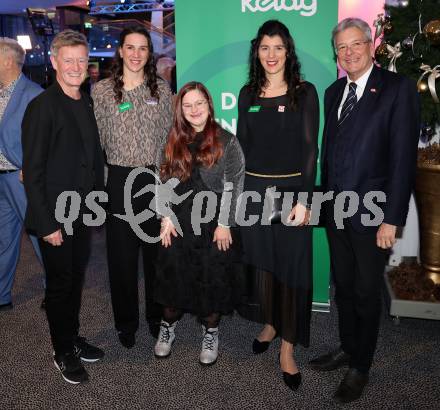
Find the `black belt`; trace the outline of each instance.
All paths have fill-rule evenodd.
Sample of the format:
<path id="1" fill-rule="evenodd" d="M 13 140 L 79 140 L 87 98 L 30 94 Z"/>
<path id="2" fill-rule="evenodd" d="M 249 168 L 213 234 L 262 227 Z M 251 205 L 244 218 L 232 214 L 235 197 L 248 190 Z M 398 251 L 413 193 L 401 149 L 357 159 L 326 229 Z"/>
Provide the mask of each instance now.
<path id="1" fill-rule="evenodd" d="M 15 170 L 0 170 L 0 174 L 4 174 L 16 172 L 19 170 L 17 169 L 13 169 Z"/>

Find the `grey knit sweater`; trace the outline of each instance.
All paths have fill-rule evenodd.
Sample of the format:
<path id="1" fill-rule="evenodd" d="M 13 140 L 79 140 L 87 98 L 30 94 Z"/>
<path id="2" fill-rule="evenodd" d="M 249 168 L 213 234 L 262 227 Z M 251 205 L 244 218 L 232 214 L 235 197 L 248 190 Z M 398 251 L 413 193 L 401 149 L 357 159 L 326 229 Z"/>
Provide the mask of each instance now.
<path id="1" fill-rule="evenodd" d="M 205 185 L 212 191 L 218 193 L 222 193 L 221 200 L 220 211 L 218 221 L 219 225 L 230 227 L 236 225 L 235 220 L 235 215 L 238 199 L 243 190 L 245 166 L 244 155 L 240 145 L 236 137 L 222 129 L 219 138 L 223 145 L 223 154 L 219 160 L 210 168 L 200 167 L 200 175 Z M 163 150 L 156 162 L 158 168 L 163 161 Z"/>

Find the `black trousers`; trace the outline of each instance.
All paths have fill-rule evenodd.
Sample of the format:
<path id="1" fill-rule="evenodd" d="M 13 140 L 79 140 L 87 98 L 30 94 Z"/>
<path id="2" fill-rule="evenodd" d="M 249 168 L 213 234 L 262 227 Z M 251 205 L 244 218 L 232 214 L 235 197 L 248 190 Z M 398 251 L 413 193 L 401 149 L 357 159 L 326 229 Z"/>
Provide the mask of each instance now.
<path id="1" fill-rule="evenodd" d="M 335 299 L 338 310 L 340 342 L 342 350 L 351 355 L 350 366 L 362 372 L 368 372 L 371 366 L 376 346 L 381 312 L 383 277 L 388 252 L 376 246 L 376 231 L 365 233 L 358 233 L 347 223 L 343 230 L 338 230 L 334 224 L 328 224 L 327 231 L 329 243 L 333 278 L 336 290 Z"/>
<path id="2" fill-rule="evenodd" d="M 61 246 L 53 246 L 39 238 L 39 242 L 46 275 L 46 288 L 45 293 L 46 311 L 53 347 L 56 354 L 71 352 L 73 348 L 73 342 L 79 331 L 79 316 L 82 291 L 86 266 L 90 255 L 90 228 L 81 224 L 73 225 L 74 232 L 72 236 L 67 235 L 63 230 L 63 242 Z"/>
<path id="3" fill-rule="evenodd" d="M 109 195 L 109 204 L 106 228 L 107 242 L 107 256 L 112 304 L 116 329 L 121 332 L 134 333 L 138 330 L 139 322 L 138 271 L 139 252 L 142 251 L 144 274 L 146 317 L 147 321 L 159 321 L 162 314 L 161 306 L 153 302 L 153 286 L 155 275 L 155 266 L 157 255 L 157 244 L 145 242 L 137 236 L 128 222 L 117 218 L 112 214 L 125 214 L 124 205 L 124 185 L 129 174 L 134 168 L 109 165 L 107 191 Z M 154 177 L 150 174 L 142 173 L 136 177 L 132 189 L 131 202 L 135 216 L 149 207 L 154 197 L 154 189 L 136 198 L 132 196 L 146 186 L 155 183 Z M 158 237 L 160 230 L 160 224 L 155 215 L 139 225 L 143 232 L 152 237 Z"/>

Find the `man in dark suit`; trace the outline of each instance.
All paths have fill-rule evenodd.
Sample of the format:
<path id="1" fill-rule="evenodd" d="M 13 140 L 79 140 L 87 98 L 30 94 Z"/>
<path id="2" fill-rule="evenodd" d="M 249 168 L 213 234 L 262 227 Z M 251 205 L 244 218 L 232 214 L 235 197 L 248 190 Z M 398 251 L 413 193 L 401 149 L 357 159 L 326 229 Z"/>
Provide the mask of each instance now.
<path id="1" fill-rule="evenodd" d="M 90 97 L 79 90 L 86 73 L 88 58 L 88 44 L 84 35 L 71 30 L 65 30 L 56 36 L 51 45 L 51 61 L 56 73 L 56 82 L 32 101 L 26 110 L 22 125 L 23 165 L 24 183 L 28 201 L 24 225 L 38 236 L 46 273 L 46 310 L 54 353 L 54 364 L 68 383 L 77 384 L 88 380 L 88 375 L 80 361 L 93 362 L 103 357 L 104 352 L 86 342 L 84 338 L 79 336 L 79 316 L 84 275 L 90 249 L 90 228 L 83 223 L 82 219 L 84 199 L 89 192 L 95 189 L 103 190 L 103 159 L 96 122 Z M 73 233 L 68 234 L 54 216 L 57 198 L 64 191 L 76 191 L 82 199 L 80 217 L 73 225 Z"/>
<path id="2" fill-rule="evenodd" d="M 340 348 L 310 362 L 313 370 L 330 371 L 348 364 L 349 368 L 333 397 L 338 403 L 347 403 L 359 399 L 368 380 L 368 376 L 376 346 L 380 319 L 382 281 L 389 248 L 395 244 L 396 227 L 405 225 L 409 200 L 414 181 L 420 121 L 419 102 L 415 84 L 403 76 L 379 68 L 373 64 L 374 47 L 371 37 L 371 31 L 367 23 L 359 19 L 349 18 L 339 23 L 333 31 L 333 40 L 339 64 L 347 72 L 347 76 L 338 80 L 327 89 L 325 95 L 325 123 L 322 150 L 322 181 L 324 188 L 337 194 L 346 191 L 353 191 L 359 195 L 360 205 L 357 212 L 345 221 L 343 229 L 338 229 L 335 222 L 334 201 L 326 206 L 326 227 L 330 248 L 332 272 L 335 285 L 335 299 L 338 310 L 339 324 Z M 369 213 L 363 203 L 364 195 L 371 191 L 383 191 L 386 196 L 386 202 L 378 203 L 383 212 L 383 220 L 379 226 L 364 226 L 366 218 L 360 215 Z"/>
<path id="3" fill-rule="evenodd" d="M 25 60 L 25 51 L 16 40 L 0 37 L 0 224 L 1 228 L 0 247 L 0 312 L 12 309 L 12 289 L 15 273 L 19 258 L 21 242 L 26 206 L 26 198 L 24 188 L 21 182 L 22 155 L 21 136 L 21 131 L 20 127 L 25 110 L 29 102 L 44 90 L 38 85 L 26 78 L 22 72 L 22 67 Z M 41 262 L 41 256 L 36 236 L 30 237 L 38 257 Z"/>

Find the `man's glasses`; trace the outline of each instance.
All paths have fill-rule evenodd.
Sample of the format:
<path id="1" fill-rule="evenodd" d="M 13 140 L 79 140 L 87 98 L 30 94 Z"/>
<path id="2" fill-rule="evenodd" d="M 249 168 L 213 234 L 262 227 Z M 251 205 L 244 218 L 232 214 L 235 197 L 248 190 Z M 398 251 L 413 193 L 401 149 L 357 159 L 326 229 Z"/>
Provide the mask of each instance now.
<path id="1" fill-rule="evenodd" d="M 365 44 L 371 42 L 368 40 L 364 40 L 366 41 L 356 41 L 350 44 L 341 44 L 336 47 L 335 50 L 337 54 L 345 54 L 348 50 L 349 49 L 354 52 L 357 52 L 362 50 Z"/>

